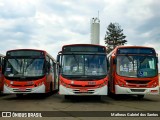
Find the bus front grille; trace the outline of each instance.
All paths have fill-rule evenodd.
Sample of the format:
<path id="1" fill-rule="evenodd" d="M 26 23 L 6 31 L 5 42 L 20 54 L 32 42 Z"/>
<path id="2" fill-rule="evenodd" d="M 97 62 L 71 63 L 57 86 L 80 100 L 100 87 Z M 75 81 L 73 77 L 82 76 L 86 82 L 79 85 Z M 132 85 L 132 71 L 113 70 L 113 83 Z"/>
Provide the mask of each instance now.
<path id="1" fill-rule="evenodd" d="M 80 87 L 84 87 L 83 85 L 70 85 L 73 87 L 78 87 L 76 88 Z M 96 85 L 85 85 L 85 87 L 91 87 L 96 87 Z"/>
<path id="2" fill-rule="evenodd" d="M 82 90 L 76 89 L 72 91 L 76 94 L 92 94 L 96 91 L 94 90 Z"/>
<path id="3" fill-rule="evenodd" d="M 146 90 L 144 89 L 129 89 L 133 92 L 144 92 Z"/>
<path id="4" fill-rule="evenodd" d="M 127 83 L 132 84 L 147 84 L 151 81 L 149 80 L 126 80 Z"/>
<path id="5" fill-rule="evenodd" d="M 32 85 L 11 85 L 14 87 L 19 87 L 30 86 L 34 86 Z"/>
<path id="6" fill-rule="evenodd" d="M 33 89 L 27 88 L 24 90 L 22 90 L 17 88 L 12 90 L 14 91 L 12 92 L 20 92 L 18 93 L 25 92 L 31 92 L 32 90 Z"/>

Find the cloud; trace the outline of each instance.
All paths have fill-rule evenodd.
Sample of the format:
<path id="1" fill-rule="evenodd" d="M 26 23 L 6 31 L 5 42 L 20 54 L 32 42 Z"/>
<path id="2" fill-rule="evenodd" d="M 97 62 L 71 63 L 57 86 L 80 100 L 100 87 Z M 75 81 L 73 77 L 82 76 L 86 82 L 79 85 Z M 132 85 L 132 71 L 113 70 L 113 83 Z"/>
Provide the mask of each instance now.
<path id="1" fill-rule="evenodd" d="M 127 36 L 128 42 L 129 44 L 133 44 L 136 45 L 137 43 L 137 41 L 141 40 L 141 43 L 138 44 L 142 45 L 149 41 L 148 37 L 152 36 L 154 32 L 155 33 L 158 33 L 151 39 L 155 39 L 155 37 L 157 37 L 159 33 L 157 32 L 159 28 L 159 16 L 160 12 L 158 11 L 157 10 L 160 3 L 158 0 L 153 1 L 151 0 L 142 0 L 140 1 L 136 0 L 132 1 L 126 0 L 120 0 L 118 1 L 114 0 L 110 1 L 106 0 L 106 5 L 104 11 L 104 15 L 102 16 L 109 16 L 105 18 L 107 26 L 111 22 L 118 22 L 124 30 L 125 35 Z M 104 31 L 104 26 L 103 29 Z"/>
<path id="2" fill-rule="evenodd" d="M 11 0 L 0 0 L 0 41 L 1 53 L 5 54 L 6 51 L 10 49 L 24 48 L 28 48 L 43 49 L 47 51 L 55 57 L 60 50 L 62 46 L 66 44 L 83 43 L 90 43 L 90 18 L 98 16 L 98 12 L 99 10 L 100 26 L 101 26 L 100 30 L 101 34 L 100 39 L 100 43 L 105 46 L 104 39 L 106 28 L 110 22 L 118 22 L 121 26 L 124 31 L 124 33 L 127 37 L 128 43 L 127 45 L 142 45 L 153 46 L 159 53 L 160 39 L 160 22 L 159 24 L 160 14 L 159 7 L 160 3 L 159 0 L 136 0 L 132 1 L 128 0 L 90 0 L 67 0 L 69 1 L 61 0 Z"/>
<path id="3" fill-rule="evenodd" d="M 30 1 L 29 3 L 28 0 L 16 0 L 12 1 L 8 0 L 3 1 L 1 0 L 0 3 L 1 3 L 0 6 L 0 18 L 11 19 L 23 17 L 24 18 L 30 17 L 34 16 L 36 11 L 35 12 L 35 8 Z"/>

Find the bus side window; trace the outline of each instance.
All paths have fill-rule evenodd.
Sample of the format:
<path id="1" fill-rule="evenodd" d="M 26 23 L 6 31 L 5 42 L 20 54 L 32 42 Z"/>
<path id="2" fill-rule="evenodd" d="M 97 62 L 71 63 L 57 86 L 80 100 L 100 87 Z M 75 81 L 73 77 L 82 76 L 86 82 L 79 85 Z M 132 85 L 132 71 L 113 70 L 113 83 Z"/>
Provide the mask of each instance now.
<path id="1" fill-rule="evenodd" d="M 54 67 L 53 62 L 50 58 L 50 72 L 53 73 L 54 71 Z"/>
<path id="2" fill-rule="evenodd" d="M 48 56 L 46 58 L 46 73 L 50 73 L 50 69 L 51 65 L 50 64 L 50 60 Z"/>

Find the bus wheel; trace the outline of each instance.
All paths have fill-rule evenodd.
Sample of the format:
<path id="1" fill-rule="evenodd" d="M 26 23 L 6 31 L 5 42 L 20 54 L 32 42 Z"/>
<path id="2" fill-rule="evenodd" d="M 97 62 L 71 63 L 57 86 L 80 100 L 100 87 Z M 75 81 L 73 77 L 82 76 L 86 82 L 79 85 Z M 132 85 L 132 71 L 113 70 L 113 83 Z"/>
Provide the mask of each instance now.
<path id="1" fill-rule="evenodd" d="M 64 98 L 66 99 L 70 99 L 71 96 L 69 95 L 65 95 Z"/>
<path id="2" fill-rule="evenodd" d="M 97 96 L 95 96 L 97 100 L 101 100 L 102 96 L 101 98 L 101 95 Z"/>
<path id="3" fill-rule="evenodd" d="M 144 98 L 144 95 L 137 95 L 138 99 L 140 99 Z"/>
<path id="4" fill-rule="evenodd" d="M 53 90 L 52 86 L 52 83 L 50 83 L 50 92 L 51 94 Z"/>
<path id="5" fill-rule="evenodd" d="M 16 94 L 16 95 L 18 98 L 22 98 L 23 96 L 22 92 L 21 94 Z"/>

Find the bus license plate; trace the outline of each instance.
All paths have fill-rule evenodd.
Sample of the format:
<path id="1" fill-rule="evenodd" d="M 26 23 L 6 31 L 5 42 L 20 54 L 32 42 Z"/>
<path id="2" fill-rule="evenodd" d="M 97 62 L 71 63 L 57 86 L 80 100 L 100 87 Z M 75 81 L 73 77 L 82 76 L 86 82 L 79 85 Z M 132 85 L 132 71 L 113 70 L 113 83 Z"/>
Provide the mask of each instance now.
<path id="1" fill-rule="evenodd" d="M 80 92 L 89 92 L 87 90 L 83 89 L 81 89 Z"/>
<path id="2" fill-rule="evenodd" d="M 19 91 L 26 91 L 26 88 L 19 88 Z"/>

